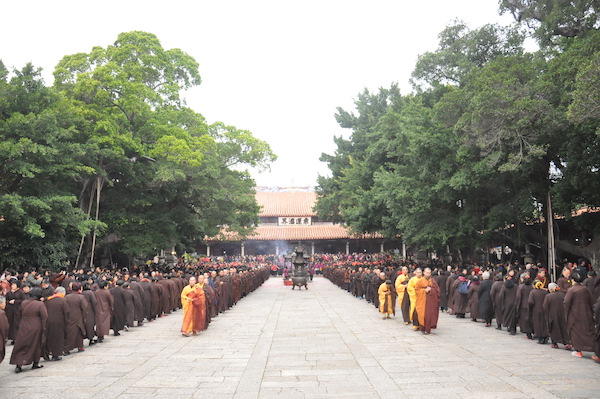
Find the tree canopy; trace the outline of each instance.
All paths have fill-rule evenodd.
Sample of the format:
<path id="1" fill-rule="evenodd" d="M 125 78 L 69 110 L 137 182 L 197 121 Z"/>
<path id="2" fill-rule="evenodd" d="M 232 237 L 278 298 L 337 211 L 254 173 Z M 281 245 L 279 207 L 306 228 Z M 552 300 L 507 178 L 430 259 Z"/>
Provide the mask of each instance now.
<path id="1" fill-rule="evenodd" d="M 276 158 L 268 144 L 254 137 L 251 132 L 220 122 L 208 124 L 203 116 L 186 106 L 183 96 L 185 90 L 202 82 L 195 59 L 179 49 L 165 50 L 156 36 L 150 33 L 135 31 L 120 34 L 113 45 L 92 48 L 91 52 L 64 56 L 54 70 L 54 86 L 45 86 L 39 70 L 28 64 L 23 70 L 10 72 L 0 64 L 0 147 L 0 212 L 6 220 L 0 224 L 0 245 L 4 250 L 3 264 L 57 267 L 79 259 L 79 264 L 90 264 L 93 251 L 105 260 L 151 255 L 162 249 L 195 250 L 205 235 L 216 235 L 224 225 L 243 236 L 252 230 L 258 221 L 258 206 L 254 198 L 254 182 L 247 171 L 248 167 L 266 168 Z"/>
<path id="2" fill-rule="evenodd" d="M 346 224 L 358 233 L 379 232 L 390 238 L 400 235 L 417 249 L 429 249 L 444 252 L 447 245 L 456 253 L 473 253 L 499 237 L 517 247 L 545 239 L 534 226 L 544 214 L 548 191 L 555 200 L 555 210 L 570 222 L 572 211 L 600 207 L 599 109 L 598 104 L 600 40 L 595 2 L 577 2 L 576 6 L 565 6 L 552 1 L 501 2 L 501 10 L 513 12 L 518 20 L 514 27 L 487 25 L 471 31 L 462 21 L 455 21 L 440 33 L 438 50 L 419 56 L 412 77 L 415 92 L 401 95 L 396 84 L 373 95 L 366 88 L 355 100 L 356 113 L 339 109 L 336 117 L 341 126 L 350 130 L 350 138 L 335 137 L 336 153 L 320 157 L 330 166 L 331 177 L 320 176 L 317 189 L 319 197 L 316 209 L 320 217 L 331 217 Z M 558 248 L 579 256 L 600 260 L 600 227 L 589 212 L 580 217 L 574 227 L 591 238 L 576 249 L 565 232 Z M 528 35 L 538 40 L 540 49 L 532 52 L 525 51 L 523 44 Z M 507 229 L 512 226 L 518 233 L 509 234 Z M 544 10 L 544 15 L 536 13 L 535 9 Z"/>

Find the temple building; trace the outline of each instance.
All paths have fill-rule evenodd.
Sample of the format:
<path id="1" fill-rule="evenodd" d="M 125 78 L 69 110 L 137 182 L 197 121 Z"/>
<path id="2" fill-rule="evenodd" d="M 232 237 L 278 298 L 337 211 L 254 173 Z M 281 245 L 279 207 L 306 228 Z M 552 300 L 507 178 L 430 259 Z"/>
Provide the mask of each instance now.
<path id="1" fill-rule="evenodd" d="M 290 188 L 284 189 L 256 188 L 256 199 L 261 209 L 259 214 L 260 222 L 254 233 L 242 240 L 237 234 L 225 232 L 221 238 L 205 238 L 207 255 L 251 255 L 282 254 L 292 252 L 295 246 L 302 245 L 308 254 L 321 253 L 353 253 L 364 252 L 371 253 L 389 251 L 401 251 L 402 245 L 401 240 L 389 240 L 377 234 L 358 236 L 352 235 L 345 226 L 326 220 L 320 220 L 316 215 L 313 209 L 317 199 L 317 193 L 306 188 Z"/>

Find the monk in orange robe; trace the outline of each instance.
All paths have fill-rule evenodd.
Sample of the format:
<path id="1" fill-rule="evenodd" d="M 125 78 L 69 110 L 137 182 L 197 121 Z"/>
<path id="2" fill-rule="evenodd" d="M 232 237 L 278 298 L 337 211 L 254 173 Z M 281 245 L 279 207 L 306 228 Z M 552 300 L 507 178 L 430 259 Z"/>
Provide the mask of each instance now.
<path id="1" fill-rule="evenodd" d="M 189 285 L 185 286 L 181 293 L 181 300 L 184 314 L 181 330 L 183 336 L 189 337 L 192 332 L 196 336 L 197 333 L 205 328 L 205 298 L 203 288 L 203 276 L 201 277 L 202 281 L 202 286 L 198 284 L 196 278 L 192 276 L 189 280 Z"/>
<path id="2" fill-rule="evenodd" d="M 379 310 L 383 315 L 383 319 L 390 318 L 392 314 L 395 315 L 396 292 L 391 280 L 386 280 L 378 287 L 379 305 Z M 384 279 L 386 274 L 382 272 L 380 278 Z"/>
<path id="3" fill-rule="evenodd" d="M 423 277 L 418 280 L 415 285 L 416 301 L 416 312 L 418 319 L 419 327 L 422 333 L 426 335 L 430 334 L 432 328 L 436 328 L 439 315 L 439 310 L 440 290 L 436 281 L 431 276 L 431 269 L 427 268 L 423 272 Z"/>

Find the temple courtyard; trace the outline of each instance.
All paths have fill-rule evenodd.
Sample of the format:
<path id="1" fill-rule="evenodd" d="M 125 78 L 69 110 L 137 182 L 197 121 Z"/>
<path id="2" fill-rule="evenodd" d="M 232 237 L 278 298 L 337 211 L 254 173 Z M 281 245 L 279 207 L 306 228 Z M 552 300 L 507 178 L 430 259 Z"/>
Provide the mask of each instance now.
<path id="1" fill-rule="evenodd" d="M 373 306 L 348 294 L 321 277 L 316 277 L 307 290 L 295 290 L 283 285 L 281 278 L 272 278 L 229 311 L 215 318 L 207 330 L 196 337 L 185 338 L 179 333 L 182 317 L 181 311 L 124 332 L 118 337 L 107 337 L 104 343 L 85 348 L 85 352 L 72 354 L 57 362 L 42 361 L 44 368 L 37 370 L 25 365 L 22 373 L 16 375 L 9 361 L 12 347 L 8 345 L 6 358 L 0 365 L 0 398 L 118 398 L 122 399 L 181 398 L 426 398 L 600 398 L 600 365 L 587 358 L 581 359 L 571 356 L 570 352 L 526 340 L 524 335 L 513 336 L 467 319 L 457 319 L 447 314 L 440 315 L 439 328 L 427 337 L 403 324 L 399 312 L 395 319 L 383 320 Z"/>

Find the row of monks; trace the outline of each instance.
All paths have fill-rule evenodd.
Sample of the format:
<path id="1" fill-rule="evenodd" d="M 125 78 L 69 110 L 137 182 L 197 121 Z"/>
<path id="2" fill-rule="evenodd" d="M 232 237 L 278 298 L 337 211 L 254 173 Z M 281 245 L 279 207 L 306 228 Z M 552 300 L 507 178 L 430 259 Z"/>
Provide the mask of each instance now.
<path id="1" fill-rule="evenodd" d="M 413 265 L 400 267 L 337 266 L 324 267 L 324 275 L 334 283 L 358 298 L 373 304 L 386 317 L 395 313 L 395 306 L 400 307 L 404 322 L 426 333 L 437 325 L 437 314 L 442 310 L 463 319 L 467 313 L 474 323 L 482 319 L 489 328 L 495 318 L 497 330 L 506 329 L 510 335 L 517 335 L 517 328 L 530 339 L 544 345 L 550 341 L 553 348 L 558 348 L 561 343 L 566 350 L 572 350 L 573 356 L 584 357 L 583 352 L 595 352 L 591 359 L 600 362 L 600 280 L 593 271 L 565 267 L 556 283 L 550 283 L 544 269 L 516 268 L 500 273 L 495 269 L 483 270 L 478 268 L 438 270 L 424 270 Z"/>
<path id="2" fill-rule="evenodd" d="M 76 350 L 80 352 L 84 351 L 84 339 L 90 346 L 102 342 L 112 329 L 114 336 L 119 336 L 123 330 L 142 326 L 159 318 L 165 317 L 187 305 L 187 299 L 182 303 L 183 294 L 191 277 L 202 279 L 203 284 L 198 286 L 202 290 L 204 311 L 201 329 L 206 329 L 212 318 L 234 306 L 239 300 L 260 286 L 269 277 L 269 266 L 233 268 L 222 267 L 217 270 L 185 269 L 175 272 L 152 271 L 138 274 L 120 271 L 98 274 L 80 271 L 71 273 L 63 272 L 51 275 L 41 280 L 39 285 L 32 285 L 26 274 L 6 273 L 1 277 L 3 285 L 9 284 L 10 290 L 3 289 L 5 295 L 0 296 L 0 363 L 4 358 L 7 341 L 14 345 L 10 359 L 18 374 L 24 365 L 32 364 L 32 369 L 42 368 L 39 360 L 56 361 Z"/>
<path id="3" fill-rule="evenodd" d="M 432 276 L 432 270 L 428 268 L 422 269 L 416 267 L 410 275 L 408 267 L 403 267 L 399 270 L 391 267 L 373 269 L 360 267 L 356 268 L 325 266 L 323 270 L 323 275 L 342 288 L 347 290 L 359 299 L 363 299 L 377 307 L 385 320 L 396 314 L 396 304 L 401 310 L 405 325 L 412 325 L 413 330 L 419 330 L 425 335 L 430 334 L 432 329 L 436 329 L 439 316 L 440 290 L 439 284 Z"/>

